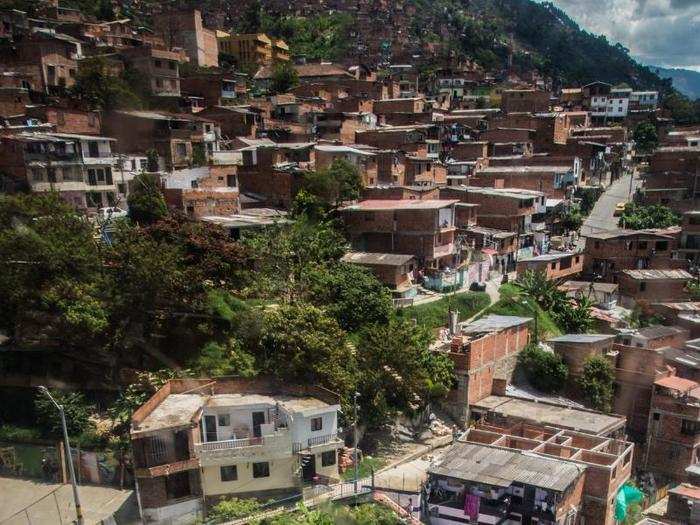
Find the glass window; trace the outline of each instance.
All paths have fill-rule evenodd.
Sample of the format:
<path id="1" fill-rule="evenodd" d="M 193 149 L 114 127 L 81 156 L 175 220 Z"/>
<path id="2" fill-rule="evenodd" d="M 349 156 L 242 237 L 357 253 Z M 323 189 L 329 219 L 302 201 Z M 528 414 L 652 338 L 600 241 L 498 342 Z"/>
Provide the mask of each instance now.
<path id="1" fill-rule="evenodd" d="M 220 414 L 218 417 L 218 425 L 221 426 L 229 426 L 230 424 L 230 415 L 228 414 Z"/>
<path id="2" fill-rule="evenodd" d="M 311 419 L 311 431 L 318 431 L 322 430 L 322 417 L 316 417 Z"/>
<path id="3" fill-rule="evenodd" d="M 332 450 L 321 453 L 321 462 L 323 467 L 334 465 L 336 464 L 336 450 Z"/>
<path id="4" fill-rule="evenodd" d="M 232 465 L 228 466 L 220 466 L 220 477 L 222 482 L 235 481 L 238 479 L 237 472 L 237 465 Z"/>
<path id="5" fill-rule="evenodd" d="M 269 477 L 270 475 L 269 462 L 257 462 L 253 464 L 253 477 L 258 478 Z"/>

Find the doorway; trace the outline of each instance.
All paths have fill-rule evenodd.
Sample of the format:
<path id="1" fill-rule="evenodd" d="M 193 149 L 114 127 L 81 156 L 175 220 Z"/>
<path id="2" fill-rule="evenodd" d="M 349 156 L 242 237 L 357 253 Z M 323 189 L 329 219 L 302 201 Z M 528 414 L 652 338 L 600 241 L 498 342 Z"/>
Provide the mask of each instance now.
<path id="1" fill-rule="evenodd" d="M 316 475 L 316 469 L 315 454 L 309 454 L 307 455 L 301 455 L 302 473 L 302 478 L 304 482 L 312 482 Z"/>
<path id="2" fill-rule="evenodd" d="M 218 441 L 217 427 L 216 416 L 212 415 L 204 415 L 205 437 L 205 442 Z"/>
<path id="3" fill-rule="evenodd" d="M 253 437 L 261 437 L 261 425 L 265 423 L 265 412 L 261 411 L 253 412 L 252 411 L 253 433 Z"/>

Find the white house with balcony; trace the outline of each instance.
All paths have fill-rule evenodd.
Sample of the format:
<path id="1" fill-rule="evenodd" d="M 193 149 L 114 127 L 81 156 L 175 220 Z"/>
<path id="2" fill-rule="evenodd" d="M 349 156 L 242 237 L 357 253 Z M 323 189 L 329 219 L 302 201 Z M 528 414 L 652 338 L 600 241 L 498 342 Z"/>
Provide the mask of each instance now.
<path id="1" fill-rule="evenodd" d="M 338 478 L 338 449 L 344 444 L 338 437 L 337 415 L 340 405 L 330 405 L 318 399 L 254 394 L 220 394 L 211 397 L 203 408 L 201 420 L 202 442 L 194 446 L 202 468 L 202 488 L 207 497 L 231 494 L 286 492 L 304 482 Z"/>
<path id="2" fill-rule="evenodd" d="M 223 497 L 229 496 L 268 499 L 299 494 L 305 483 L 327 483 L 339 478 L 338 454 L 345 444 L 339 436 L 337 417 L 340 408 L 338 395 L 319 387 L 282 384 L 266 379 L 221 378 L 217 379 L 175 379 L 168 382 L 133 414 L 130 434 L 134 460 L 134 471 L 142 516 L 149 523 L 176 524 L 192 522 Z"/>

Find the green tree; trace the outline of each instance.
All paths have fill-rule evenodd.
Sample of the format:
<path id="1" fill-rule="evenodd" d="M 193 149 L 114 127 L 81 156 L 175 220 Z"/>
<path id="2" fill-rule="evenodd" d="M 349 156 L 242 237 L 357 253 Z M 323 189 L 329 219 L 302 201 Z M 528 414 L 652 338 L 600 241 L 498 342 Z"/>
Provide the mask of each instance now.
<path id="1" fill-rule="evenodd" d="M 67 429 L 70 436 L 77 436 L 94 427 L 90 419 L 91 415 L 95 412 L 95 407 L 88 402 L 83 394 L 79 392 L 64 392 L 52 390 L 51 394 L 58 404 L 63 406 Z M 62 437 L 62 425 L 60 415 L 54 404 L 45 394 L 38 392 L 35 397 L 34 405 L 38 424 L 42 434 L 47 437 L 58 438 Z"/>
<path id="2" fill-rule="evenodd" d="M 298 73 L 291 62 L 281 62 L 274 66 L 271 82 L 271 91 L 274 93 L 286 93 L 299 84 Z"/>
<path id="3" fill-rule="evenodd" d="M 120 76 L 111 75 L 109 65 L 104 57 L 97 56 L 82 60 L 76 76 L 74 87 L 70 88 L 70 95 L 85 102 L 92 109 L 110 111 L 117 109 L 137 109 L 143 107 L 144 103 L 139 93 L 134 90 L 134 83 L 125 77 L 129 75 L 128 71 Z"/>
<path id="4" fill-rule="evenodd" d="M 387 288 L 375 278 L 370 271 L 359 266 L 345 263 L 339 263 L 330 265 L 318 266 L 304 273 L 309 282 L 307 300 L 318 306 L 325 306 L 327 312 L 337 320 L 343 329 L 351 332 L 356 330 L 365 324 L 384 323 L 389 319 L 392 311 L 392 303 L 391 296 Z"/>
<path id="5" fill-rule="evenodd" d="M 605 412 L 610 412 L 612 409 L 612 403 L 614 392 L 614 385 L 615 375 L 613 367 L 608 360 L 603 357 L 597 356 L 593 356 L 587 360 L 584 364 L 582 375 L 578 378 L 578 384 L 587 403 L 595 409 Z"/>
<path id="6" fill-rule="evenodd" d="M 573 207 L 561 216 L 561 225 L 565 230 L 572 231 L 578 231 L 583 224 L 584 219 L 579 208 L 577 207 Z"/>
<path id="7" fill-rule="evenodd" d="M 154 173 L 159 171 L 159 163 L 158 154 L 155 149 L 150 149 L 146 151 L 147 163 L 147 172 Z"/>
<path id="8" fill-rule="evenodd" d="M 638 205 L 634 203 L 627 203 L 618 223 L 621 228 L 636 230 L 654 228 L 666 228 L 679 225 L 681 222 L 681 216 L 671 209 L 663 205 L 658 204 L 648 205 Z"/>
<path id="9" fill-rule="evenodd" d="M 313 208 L 312 215 L 318 216 L 338 207 L 344 202 L 359 199 L 362 183 L 358 169 L 347 161 L 343 159 L 336 159 L 328 168 L 306 173 L 302 183 L 305 199 L 313 205 L 305 204 L 300 207 L 304 209 Z M 308 201 L 311 196 L 314 200 Z"/>
<path id="10" fill-rule="evenodd" d="M 189 367 L 196 376 L 203 377 L 237 376 L 249 378 L 254 377 L 257 373 L 254 357 L 243 350 L 240 343 L 233 338 L 224 343 L 209 342 L 202 349 L 199 356 L 194 360 Z"/>
<path id="11" fill-rule="evenodd" d="M 594 320 L 591 314 L 591 309 L 593 305 L 592 300 L 585 296 L 566 301 L 561 303 L 559 307 L 552 313 L 559 327 L 566 333 L 587 333 L 593 326 Z"/>
<path id="12" fill-rule="evenodd" d="M 521 275 L 514 284 L 520 289 L 522 293 L 532 299 L 543 309 L 549 311 L 554 311 L 567 301 L 565 293 L 559 289 L 555 281 L 547 279 L 545 272 L 528 270 Z"/>
<path id="13" fill-rule="evenodd" d="M 655 125 L 649 122 L 643 122 L 636 127 L 633 134 L 633 138 L 639 150 L 647 153 L 652 151 L 658 146 L 658 134 Z"/>
<path id="14" fill-rule="evenodd" d="M 145 225 L 151 224 L 166 217 L 168 213 L 166 202 L 160 187 L 159 177 L 151 173 L 140 173 L 133 179 L 133 190 L 129 195 L 127 201 L 129 209 L 129 216 L 136 224 Z"/>
<path id="15" fill-rule="evenodd" d="M 396 413 L 414 413 L 432 400 L 441 398 L 448 392 L 454 380 L 453 363 L 446 355 L 430 351 L 429 345 L 432 341 L 431 332 L 406 321 L 393 319 L 386 323 L 366 326 L 359 334 L 356 353 L 358 364 L 359 379 L 358 386 L 361 420 L 371 428 L 381 427 Z"/>
<path id="16" fill-rule="evenodd" d="M 528 345 L 518 356 L 518 362 L 524 371 L 528 380 L 535 388 L 548 393 L 561 391 L 566 384 L 568 377 L 568 368 L 559 355 L 542 349 L 536 345 Z"/>
<path id="17" fill-rule="evenodd" d="M 292 305 L 284 305 L 265 311 L 260 342 L 259 360 L 263 369 L 282 380 L 305 384 L 318 384 L 345 396 L 350 392 L 355 380 L 355 361 L 351 349 L 346 340 L 346 335 L 335 320 L 324 313 L 321 309 L 307 304 L 300 303 Z"/>

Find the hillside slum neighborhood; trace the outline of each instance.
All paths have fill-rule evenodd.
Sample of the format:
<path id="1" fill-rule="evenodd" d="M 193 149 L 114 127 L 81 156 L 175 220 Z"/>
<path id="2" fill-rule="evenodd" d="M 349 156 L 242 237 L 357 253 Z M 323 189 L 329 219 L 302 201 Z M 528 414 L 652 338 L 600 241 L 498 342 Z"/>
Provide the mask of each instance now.
<path id="1" fill-rule="evenodd" d="M 455 381 L 441 408 L 450 417 L 449 444 L 437 453 L 403 518 L 441 525 L 461 523 L 538 523 L 610 525 L 621 522 L 641 489 L 653 499 L 644 511 L 643 523 L 700 523 L 700 299 L 689 290 L 700 272 L 700 126 L 678 126 L 660 110 L 659 94 L 595 81 L 581 87 L 554 87 L 538 76 L 496 75 L 470 63 L 440 67 L 428 82 L 410 62 L 368 66 L 294 60 L 285 41 L 262 34 L 237 34 L 204 27 L 200 10 L 177 11 L 156 20 L 154 31 L 144 32 L 126 19 L 104 22 L 87 19 L 78 11 L 47 3 L 34 18 L 19 11 L 0 11 L 0 172 L 3 192 L 53 192 L 95 223 L 96 237 L 109 238 L 111 221 L 128 214 L 128 200 L 141 173 L 155 175 L 168 207 L 198 221 L 223 228 L 233 240 L 293 219 L 292 207 L 308 173 L 342 164 L 351 166 L 362 180 L 359 198 L 341 203 L 336 212 L 351 247 L 341 260 L 367 269 L 390 290 L 394 307 L 402 309 L 449 297 L 457 291 L 490 291 L 536 272 L 571 299 L 585 297 L 592 304 L 593 330 L 542 338 L 534 315 L 491 314 L 471 319 L 445 318 L 431 348 L 453 361 Z M 339 426 L 340 399 L 323 388 L 221 378 L 169 380 L 134 413 L 129 434 L 139 511 L 145 523 L 190 523 L 226 496 L 275 497 L 303 484 L 337 479 L 357 459 Z M 517 358 L 533 341 L 561 358 L 572 382 L 582 376 L 590 357 L 606 359 L 614 373 L 614 396 L 608 412 L 584 406 L 574 389 L 565 396 L 548 396 L 517 384 Z M 71 94 L 85 62 L 98 57 L 111 74 L 135 70 L 155 102 L 150 109 L 92 109 Z M 637 206 L 664 205 L 681 217 L 679 226 L 627 230 L 618 218 L 629 201 Z M 635 128 L 650 122 L 658 132 L 658 148 L 643 152 L 632 138 Z M 299 81 L 284 92 L 273 92 L 277 64 L 287 64 Z M 572 228 L 566 217 L 592 201 L 583 224 Z M 235 57 L 238 67 L 224 68 L 219 62 L 220 53 Z M 641 311 L 651 323 L 630 322 Z"/>

